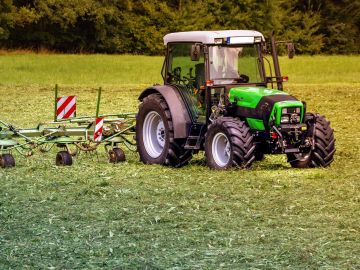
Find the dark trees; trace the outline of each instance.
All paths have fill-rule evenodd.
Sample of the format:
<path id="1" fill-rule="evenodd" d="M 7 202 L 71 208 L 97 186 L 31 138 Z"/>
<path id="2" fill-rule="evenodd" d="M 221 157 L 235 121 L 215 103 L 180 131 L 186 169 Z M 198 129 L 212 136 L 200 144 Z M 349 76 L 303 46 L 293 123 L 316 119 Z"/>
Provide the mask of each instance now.
<path id="1" fill-rule="evenodd" d="M 93 52 L 116 53 L 159 54 L 163 53 L 162 37 L 167 33 L 175 31 L 230 29 L 256 29 L 267 35 L 274 30 L 280 39 L 293 40 L 296 44 L 297 52 L 306 54 L 323 53 L 359 53 L 360 15 L 360 2 L 351 0 L 298 0 L 294 1 L 278 0 L 171 0 L 167 1 L 153 0 L 75 0 L 71 1 L 51 0 L 0 0 L 0 46 L 7 48 L 28 48 L 37 50 L 42 48 L 66 52 Z"/>

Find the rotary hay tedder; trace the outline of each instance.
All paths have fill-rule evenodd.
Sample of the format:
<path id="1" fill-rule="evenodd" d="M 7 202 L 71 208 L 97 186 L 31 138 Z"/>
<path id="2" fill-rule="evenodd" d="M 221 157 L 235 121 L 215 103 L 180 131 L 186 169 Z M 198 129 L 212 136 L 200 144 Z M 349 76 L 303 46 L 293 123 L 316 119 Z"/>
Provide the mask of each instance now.
<path id="1" fill-rule="evenodd" d="M 95 152 L 100 145 L 104 146 L 106 152 L 111 163 L 117 163 L 125 160 L 125 155 L 123 150 L 119 146 L 121 143 L 131 151 L 136 151 L 136 144 L 133 139 L 135 132 L 135 113 L 111 114 L 99 114 L 101 94 L 101 87 L 98 91 L 97 107 L 95 116 L 86 116 L 76 117 L 76 96 L 58 97 L 58 87 L 56 84 L 55 89 L 55 104 L 54 121 L 40 124 L 35 128 L 25 129 L 21 129 L 0 120 L 0 167 L 4 168 L 15 166 L 15 160 L 13 154 L 15 151 L 25 157 L 32 156 L 37 148 L 42 153 L 50 151 L 55 146 L 60 149 L 56 156 L 56 165 L 61 166 L 71 166 L 73 161 L 72 157 L 77 155 L 79 151 L 88 152 Z"/>

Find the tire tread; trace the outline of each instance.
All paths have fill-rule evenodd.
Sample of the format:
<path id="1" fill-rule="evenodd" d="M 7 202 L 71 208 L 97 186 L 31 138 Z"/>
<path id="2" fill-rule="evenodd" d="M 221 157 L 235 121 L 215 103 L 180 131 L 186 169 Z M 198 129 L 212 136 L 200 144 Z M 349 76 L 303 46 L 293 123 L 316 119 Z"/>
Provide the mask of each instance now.
<path id="1" fill-rule="evenodd" d="M 318 167 L 327 167 L 333 162 L 334 158 L 333 158 L 336 151 L 335 146 L 334 130 L 330 126 L 330 122 L 323 116 L 319 114 L 315 114 L 307 113 L 306 116 L 305 121 L 308 121 L 313 128 L 313 140 L 314 146 L 308 160 L 298 160 L 292 156 L 288 156 L 290 164 L 295 168 Z"/>
<path id="2" fill-rule="evenodd" d="M 168 151 L 162 165 L 165 165 L 173 167 L 180 167 L 185 165 L 191 160 L 192 156 L 192 151 L 184 149 L 182 140 L 174 138 L 174 127 L 170 110 L 165 100 L 160 93 L 153 93 L 144 98 L 142 103 L 139 106 L 139 111 L 141 111 L 148 102 L 153 102 L 158 103 L 165 115 L 168 127 L 169 147 Z M 139 135 L 136 131 L 136 139 L 138 147 L 139 152 Z M 140 155 L 140 159 L 145 163 L 150 163 L 150 162 Z M 136 122 L 139 123 L 139 115 L 137 113 Z"/>
<path id="3" fill-rule="evenodd" d="M 230 139 L 233 151 L 232 156 L 232 162 L 231 166 L 249 168 L 255 159 L 255 148 L 254 139 L 252 134 L 250 130 L 243 121 L 236 118 L 230 117 L 220 117 L 213 122 L 208 128 L 208 131 L 205 136 L 205 140 L 209 140 L 209 130 L 213 129 L 213 128 L 222 126 L 226 129 Z M 210 158 L 207 154 L 208 165 L 211 167 L 210 161 L 208 159 Z"/>

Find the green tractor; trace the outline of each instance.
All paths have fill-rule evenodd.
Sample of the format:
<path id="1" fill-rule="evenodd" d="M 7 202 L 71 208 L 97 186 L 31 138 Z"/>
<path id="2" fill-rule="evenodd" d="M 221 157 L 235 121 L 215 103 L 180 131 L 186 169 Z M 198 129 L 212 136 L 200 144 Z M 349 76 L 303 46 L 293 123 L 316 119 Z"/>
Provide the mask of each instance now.
<path id="1" fill-rule="evenodd" d="M 305 103 L 288 94 L 283 91 L 283 83 L 287 78 L 281 76 L 275 38 L 271 36 L 270 45 L 266 43 L 262 34 L 256 31 L 244 30 L 230 30 L 228 31 L 200 31 L 171 33 L 165 36 L 166 56 L 162 69 L 163 85 L 155 85 L 144 90 L 139 97 L 140 103 L 136 121 L 136 140 L 141 161 L 147 164 L 160 164 L 179 167 L 188 163 L 194 153 L 204 150 L 207 165 L 214 169 L 227 169 L 231 167 L 250 167 L 254 161 L 263 159 L 265 154 L 286 154 L 289 162 L 294 168 L 327 167 L 333 160 L 335 145 L 334 134 L 329 122 L 321 115 L 307 112 Z M 270 63 L 264 55 L 271 51 L 275 76 L 273 76 Z M 292 44 L 287 43 L 289 57 L 293 57 L 294 49 Z M 265 63 L 269 64 L 270 76 L 266 75 Z M 275 83 L 278 89 L 273 89 Z"/>

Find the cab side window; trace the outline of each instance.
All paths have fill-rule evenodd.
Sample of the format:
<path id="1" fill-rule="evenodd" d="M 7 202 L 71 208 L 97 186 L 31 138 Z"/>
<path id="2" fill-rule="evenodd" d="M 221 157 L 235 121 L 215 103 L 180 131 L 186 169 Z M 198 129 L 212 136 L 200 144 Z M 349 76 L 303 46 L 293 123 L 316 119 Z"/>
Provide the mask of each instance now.
<path id="1" fill-rule="evenodd" d="M 169 59 L 167 64 L 166 81 L 167 83 L 176 85 L 189 106 L 194 119 L 195 119 L 199 122 L 203 122 L 205 114 L 205 69 L 203 47 L 198 46 L 199 50 L 197 59 L 192 58 L 192 49 L 195 44 L 193 43 L 179 43 L 175 44 L 169 44 Z"/>
<path id="2" fill-rule="evenodd" d="M 204 74 L 205 76 L 204 67 L 204 56 L 203 51 L 200 52 L 200 56 L 199 61 L 192 61 L 191 56 L 191 48 L 193 44 L 189 43 L 183 43 L 181 44 L 173 44 L 169 45 L 169 60 L 167 74 L 167 82 L 172 84 L 183 85 L 189 88 L 194 88 L 198 89 L 205 83 Z"/>

